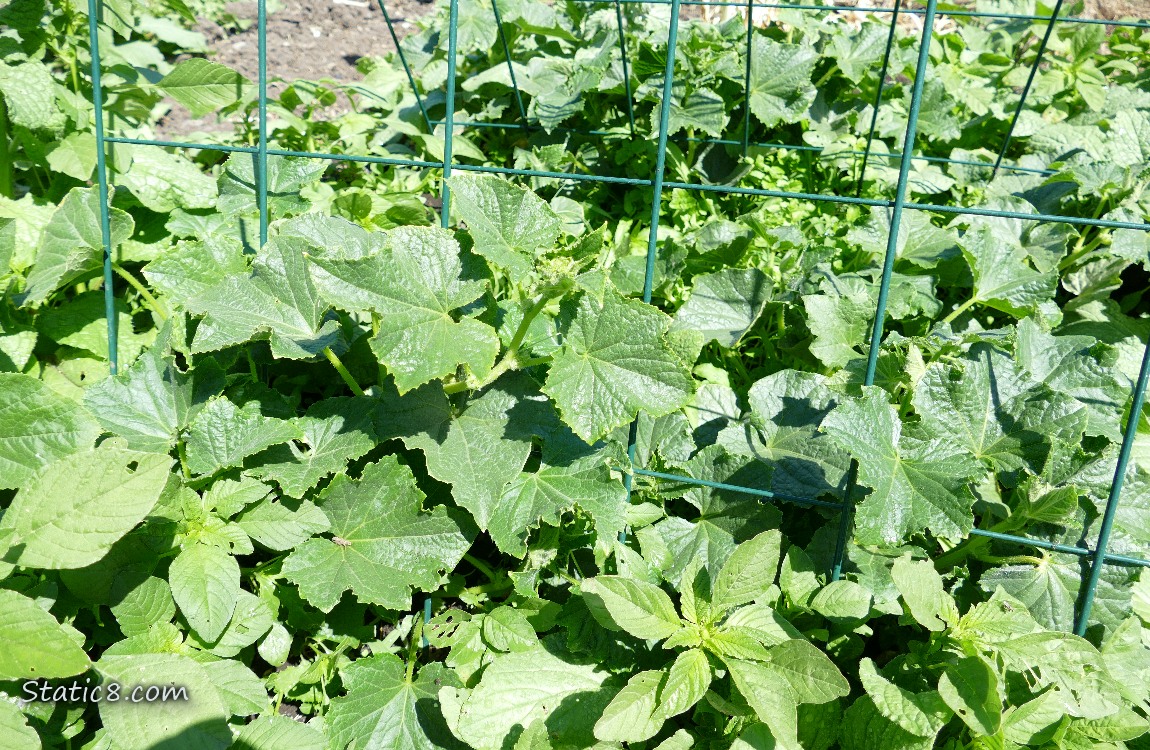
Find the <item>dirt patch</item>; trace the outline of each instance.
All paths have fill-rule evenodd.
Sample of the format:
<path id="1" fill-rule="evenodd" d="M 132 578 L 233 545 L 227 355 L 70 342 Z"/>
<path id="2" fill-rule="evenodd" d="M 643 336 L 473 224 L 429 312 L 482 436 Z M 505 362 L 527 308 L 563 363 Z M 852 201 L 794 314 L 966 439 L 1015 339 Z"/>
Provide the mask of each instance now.
<path id="1" fill-rule="evenodd" d="M 267 17 L 267 58 L 269 79 L 293 79 L 350 81 L 359 77 L 355 65 L 360 57 L 382 55 L 395 49 L 382 13 L 377 4 L 363 0 L 287 0 L 280 9 Z M 255 81 L 258 74 L 258 36 L 255 22 L 256 6 L 255 2 L 235 2 L 226 7 L 237 18 L 253 21 L 247 29 L 236 34 L 210 21 L 201 23 L 200 28 L 215 52 L 213 59 L 237 70 Z M 387 0 L 387 10 L 400 37 L 414 29 L 413 21 L 427 14 L 434 6 L 432 0 Z"/>
<path id="2" fill-rule="evenodd" d="M 1150 0 L 1087 0 L 1084 15 L 1085 17 L 1112 20 L 1127 19 L 1150 20 Z"/>

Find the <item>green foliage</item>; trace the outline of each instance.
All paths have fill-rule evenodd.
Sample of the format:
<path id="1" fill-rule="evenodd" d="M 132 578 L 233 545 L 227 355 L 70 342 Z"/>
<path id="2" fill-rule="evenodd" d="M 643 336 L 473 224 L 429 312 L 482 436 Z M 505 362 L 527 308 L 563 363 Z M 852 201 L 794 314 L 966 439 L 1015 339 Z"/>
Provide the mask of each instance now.
<path id="1" fill-rule="evenodd" d="M 1150 104 L 1144 92 L 1150 36 L 1095 24 L 1058 25 L 997 177 L 990 171 L 1046 25 L 956 15 L 938 28 L 931 51 L 909 198 L 959 212 L 908 209 L 902 216 L 872 384 L 868 351 L 892 219 L 887 207 L 803 202 L 738 189 L 890 197 L 901 150 L 919 37 L 896 26 L 886 80 L 879 82 L 887 22 L 786 10 L 764 27 L 680 22 L 665 179 L 737 191 L 664 189 L 652 276 L 647 278 L 651 178 L 666 56 L 666 9 L 622 3 L 623 40 L 610 8 L 500 0 L 499 12 L 529 127 L 524 127 L 491 7 L 460 0 L 457 119 L 483 124 L 456 132 L 446 228 L 436 227 L 438 171 L 272 156 L 267 164 L 266 244 L 261 237 L 258 155 L 119 144 L 109 151 L 110 207 L 99 206 L 86 15 L 72 3 L 16 0 L 0 9 L 0 146 L 0 694 L 0 728 L 21 747 L 567 750 L 1140 749 L 1150 728 L 1150 575 L 1134 564 L 1103 568 L 1085 638 L 1071 634 L 1081 602 L 1098 538 L 1150 323 L 1145 233 L 960 213 L 966 207 L 1138 222 L 1149 215 Z M 148 139 L 172 105 L 232 122 L 236 131 L 204 138 L 256 144 L 254 86 L 240 74 L 205 58 L 184 2 L 105 2 L 99 30 L 109 128 Z M 287 81 L 268 105 L 270 141 L 277 149 L 439 160 L 444 130 L 428 131 L 402 70 L 368 58 L 356 83 Z M 1150 542 L 1147 410 L 1142 410 L 1108 550 L 1141 560 Z M 402 43 L 430 118 L 441 118 L 447 44 L 441 10 Z M 27 682 L 183 686 L 186 702 L 25 701 Z M 108 210 L 117 325 L 116 372 L 105 317 L 102 209 Z M 467 169 L 477 164 L 618 177 L 609 183 L 528 175 L 524 184 Z M 866 172 L 860 166 L 879 84 L 884 92 Z M 830 577 L 844 508 L 849 520 L 838 581 Z"/>

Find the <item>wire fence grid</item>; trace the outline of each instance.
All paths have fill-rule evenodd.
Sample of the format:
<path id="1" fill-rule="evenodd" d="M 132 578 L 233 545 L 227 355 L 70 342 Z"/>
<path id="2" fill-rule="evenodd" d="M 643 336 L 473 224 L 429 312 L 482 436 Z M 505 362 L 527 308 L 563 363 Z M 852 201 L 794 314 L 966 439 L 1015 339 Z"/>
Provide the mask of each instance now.
<path id="1" fill-rule="evenodd" d="M 105 155 L 108 144 L 118 143 L 255 155 L 260 244 L 267 242 L 269 220 L 267 178 L 268 156 L 296 157 L 366 163 L 405 168 L 441 170 L 441 225 L 450 227 L 451 175 L 458 171 L 619 184 L 651 189 L 652 199 L 642 299 L 651 303 L 662 198 L 666 190 L 689 190 L 887 208 L 890 220 L 875 314 L 870 333 L 864 385 L 874 385 L 901 219 L 907 210 L 1069 224 L 1073 226 L 1150 231 L 1148 223 L 913 202 L 906 198 L 912 162 L 919 160 L 987 169 L 992 177 L 1002 170 L 1048 175 L 1055 172 L 1003 163 L 1056 24 L 1087 24 L 1150 29 L 1150 22 L 1060 16 L 1064 0 L 1057 0 L 1049 15 L 984 12 L 924 0 L 925 8 L 907 8 L 898 0 L 890 7 L 847 6 L 705 0 L 574 0 L 578 2 L 614 7 L 626 88 L 628 124 L 631 136 L 637 138 L 622 6 L 629 4 L 670 6 L 665 68 L 661 91 L 655 168 L 648 179 L 456 163 L 452 152 L 456 128 L 477 127 L 542 129 L 529 122 L 497 0 L 490 0 L 509 73 L 520 123 L 473 122 L 454 118 L 457 79 L 459 0 L 449 0 L 447 68 L 444 119 L 432 119 L 384 0 L 376 0 L 428 131 L 444 128 L 444 154 L 440 161 L 277 149 L 268 143 L 267 0 L 257 1 L 258 75 L 258 138 L 256 147 L 121 137 L 105 133 L 98 27 L 103 0 L 88 0 L 91 61 L 104 258 L 104 287 L 111 370 L 118 368 L 109 202 L 110 181 Z M 665 180 L 669 120 L 681 9 L 687 6 L 738 7 L 747 12 L 745 88 L 750 89 L 753 10 L 768 9 L 834 13 L 857 11 L 890 15 L 890 25 L 864 151 L 838 152 L 862 158 L 854 195 L 813 193 Z M 940 15 L 1047 24 L 994 163 L 913 155 L 935 20 Z M 1150 378 L 1150 343 L 1145 349 L 1095 547 L 1069 545 L 975 528 L 971 535 L 1085 558 L 1089 573 L 1077 603 L 1075 633 L 1085 634 L 1104 565 L 1150 567 L 1150 561 L 1112 553 L 1107 550 Z M 902 151 L 879 154 L 871 152 L 899 15 L 923 17 Z M 840 579 L 853 517 L 858 465 L 852 460 L 843 497 L 837 502 L 781 494 L 764 489 L 715 482 L 635 467 L 638 419 L 629 430 L 628 455 L 633 466 L 622 474 L 629 502 L 635 476 L 748 494 L 755 497 L 829 509 L 840 513 L 836 544 L 829 579 Z M 880 199 L 860 196 L 867 162 L 877 156 L 898 161 L 898 175 L 893 199 Z M 821 151 L 818 146 L 750 142 L 750 118 L 745 111 L 742 139 L 696 138 L 699 142 L 740 147 L 745 157 L 750 148 Z M 566 130 L 587 135 L 618 135 L 617 131 Z M 430 597 L 423 606 L 424 621 L 431 619 Z"/>

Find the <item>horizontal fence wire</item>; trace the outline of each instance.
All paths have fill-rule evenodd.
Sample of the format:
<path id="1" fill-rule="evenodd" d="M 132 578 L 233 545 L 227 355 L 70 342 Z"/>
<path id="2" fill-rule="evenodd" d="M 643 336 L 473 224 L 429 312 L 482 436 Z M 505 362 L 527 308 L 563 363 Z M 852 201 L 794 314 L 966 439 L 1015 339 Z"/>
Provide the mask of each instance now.
<path id="1" fill-rule="evenodd" d="M 1060 17 L 1061 0 L 1048 16 L 968 11 L 928 1 L 925 8 L 884 7 L 812 5 L 701 0 L 574 0 L 587 3 L 614 4 L 624 70 L 629 70 L 622 5 L 670 5 L 666 67 L 661 94 L 656 166 L 650 179 L 457 163 L 452 152 L 456 127 L 541 129 L 529 123 L 518 86 L 514 84 L 522 125 L 471 122 L 456 119 L 459 0 L 449 0 L 447 73 L 444 120 L 431 119 L 384 0 L 377 0 L 428 132 L 444 127 L 444 153 L 442 161 L 278 149 L 269 145 L 267 107 L 266 0 L 257 0 L 259 76 L 257 103 L 259 132 L 257 146 L 249 146 L 123 137 L 106 134 L 98 26 L 103 0 L 88 0 L 91 61 L 104 262 L 104 288 L 111 371 L 116 372 L 118 334 L 116 325 L 109 204 L 111 185 L 106 159 L 107 145 L 116 143 L 255 155 L 261 244 L 266 242 L 269 225 L 267 175 L 268 157 L 293 157 L 375 164 L 397 168 L 441 170 L 441 225 L 450 227 L 450 180 L 452 171 L 473 172 L 644 187 L 653 190 L 643 294 L 644 301 L 651 302 L 663 191 L 686 190 L 787 199 L 821 203 L 886 207 L 892 212 L 875 317 L 872 326 L 864 384 L 873 384 L 885 320 L 885 303 L 890 287 L 898 226 L 905 210 L 992 217 L 1113 229 L 1150 230 L 1147 223 L 923 203 L 907 200 L 910 164 L 917 161 L 954 165 L 1046 175 L 1054 171 L 1007 165 L 1002 162 L 1055 24 L 1095 24 L 1113 27 L 1150 28 L 1150 22 Z M 894 39 L 894 24 L 900 14 L 924 16 L 903 152 L 876 154 L 871 149 L 882 93 L 880 82 L 865 150 L 819 154 L 824 157 L 861 156 L 863 165 L 872 158 L 898 159 L 900 169 L 893 200 L 664 180 L 667 143 L 678 140 L 667 135 L 679 14 L 681 6 L 739 7 L 747 12 L 747 42 L 749 51 L 753 33 L 752 11 L 760 9 L 841 12 L 891 13 L 891 25 L 882 67 L 886 71 Z M 1003 144 L 994 163 L 914 155 L 913 150 L 933 23 L 938 15 L 1048 24 Z M 1081 557 L 1090 568 L 1077 608 L 1075 632 L 1085 633 L 1104 564 L 1150 568 L 1150 561 L 1109 552 L 1109 540 L 1131 456 L 1150 371 L 1150 343 L 1144 354 L 1095 547 L 1070 545 L 977 528 L 969 535 Z M 629 430 L 628 455 L 632 466 L 622 473 L 629 501 L 635 476 L 726 491 L 839 512 L 839 530 L 830 577 L 841 577 L 852 516 L 857 464 L 853 462 L 844 499 L 835 502 L 644 469 L 636 466 L 637 419 Z M 750 143 L 750 114 L 744 111 L 743 139 L 685 139 L 700 142 L 749 148 L 770 148 L 815 151 L 817 146 Z M 629 135 L 635 136 L 630 76 L 626 74 Z M 514 82 L 511 47 L 499 22 L 504 54 Z M 627 131 L 574 131 L 586 135 L 619 136 Z M 423 621 L 431 620 L 431 597 L 423 602 Z M 748 53 L 746 77 L 749 86 L 751 71 Z M 498 19 L 497 0 L 491 2 Z"/>

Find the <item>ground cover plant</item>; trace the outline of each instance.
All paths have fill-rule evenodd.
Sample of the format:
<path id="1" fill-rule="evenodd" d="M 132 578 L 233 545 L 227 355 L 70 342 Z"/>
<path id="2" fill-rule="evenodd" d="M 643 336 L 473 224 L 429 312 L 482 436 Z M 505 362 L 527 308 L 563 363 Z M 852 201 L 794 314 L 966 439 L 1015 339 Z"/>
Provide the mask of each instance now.
<path id="1" fill-rule="evenodd" d="M 890 230 L 890 207 L 674 187 L 698 183 L 886 199 L 895 185 L 920 36 L 898 26 L 879 113 L 873 111 L 887 29 L 882 15 L 847 23 L 797 11 L 751 33 L 751 95 L 744 96 L 746 25 L 682 21 L 675 73 L 655 267 L 647 269 L 653 191 L 639 184 L 655 168 L 669 16 L 660 6 L 500 3 L 503 37 L 487 6 L 460 2 L 458 119 L 476 123 L 455 136 L 447 222 L 436 195 L 445 148 L 446 27 L 438 17 L 402 44 L 420 99 L 396 60 L 365 60 L 360 83 L 294 82 L 267 105 L 270 156 L 260 157 L 258 85 L 191 52 L 184 6 L 115 5 L 95 27 L 104 57 L 112 261 L 105 270 L 86 8 L 19 0 L 2 8 L 0 91 L 5 113 L 0 209 L 0 727 L 16 748 L 759 749 L 1146 748 L 1150 742 L 1150 578 L 1141 563 L 1150 540 L 1150 416 L 1133 395 L 1146 363 L 1150 235 L 1129 227 L 1150 215 L 1148 30 L 1060 24 L 1013 130 L 1014 110 L 1046 25 L 954 15 L 934 33 L 917 152 L 953 162 L 914 161 L 909 199 L 943 207 L 902 214 L 880 347 L 868 376 L 868 349 Z M 196 115 L 219 111 L 237 130 L 184 151 L 146 145 L 173 101 Z M 1079 624 L 1120 449 L 1130 456 L 1089 616 Z M 507 166 L 617 176 L 610 185 L 535 175 L 518 184 L 480 169 Z M 956 213 L 953 205 L 1085 219 L 1087 224 Z M 133 702 L 134 687 L 184 688 L 168 700 Z M 337 90 L 354 110 L 329 121 L 319 115 Z M 617 22 L 625 15 L 629 67 L 624 71 Z M 337 151 L 360 161 L 305 158 L 299 152 Z M 1049 10 L 1020 2 L 994 9 L 1022 14 Z M 872 119 L 878 129 L 865 170 L 862 157 Z M 379 161 L 401 157 L 424 165 L 402 170 Z M 1008 131 L 1004 169 L 992 167 Z"/>

